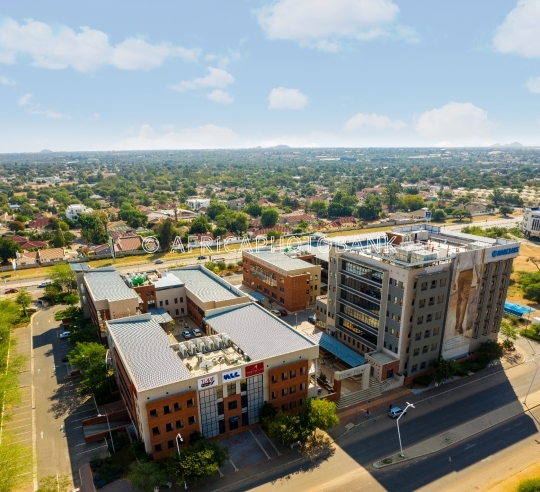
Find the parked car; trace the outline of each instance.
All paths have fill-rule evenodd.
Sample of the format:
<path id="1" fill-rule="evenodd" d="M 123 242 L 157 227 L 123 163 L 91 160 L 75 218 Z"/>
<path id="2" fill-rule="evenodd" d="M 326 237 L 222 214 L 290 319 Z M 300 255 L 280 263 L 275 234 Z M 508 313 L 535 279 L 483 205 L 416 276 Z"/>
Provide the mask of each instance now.
<path id="1" fill-rule="evenodd" d="M 287 316 L 288 314 L 288 313 L 285 309 L 281 308 L 280 310 L 279 308 L 280 315 L 283 316 Z"/>
<path id="2" fill-rule="evenodd" d="M 71 336 L 71 332 L 69 331 L 65 331 L 59 335 L 59 338 L 64 339 L 69 338 Z"/>
<path id="3" fill-rule="evenodd" d="M 192 338 L 192 335 L 190 330 L 184 330 L 182 333 L 183 337 L 186 339 L 188 339 Z"/>
<path id="4" fill-rule="evenodd" d="M 163 264 L 164 262 L 164 260 L 160 259 L 158 259 L 153 263 L 158 264 Z"/>
<path id="5" fill-rule="evenodd" d="M 406 413 L 403 408 L 396 406 L 389 409 L 388 414 L 390 417 L 395 419 L 399 417 L 401 415 Z"/>
<path id="6" fill-rule="evenodd" d="M 47 286 L 51 285 L 54 283 L 51 281 L 45 281 L 41 283 L 36 287 L 41 288 L 43 288 Z"/>
<path id="7" fill-rule="evenodd" d="M 203 255 L 199 255 L 197 258 L 197 260 L 203 260 L 207 259 L 207 257 Z"/>
<path id="8" fill-rule="evenodd" d="M 308 322 L 312 324 L 316 324 L 316 316 L 314 315 L 310 315 L 308 318 Z"/>
<path id="9" fill-rule="evenodd" d="M 13 288 L 9 289 L 8 288 L 5 292 L 6 296 L 8 294 L 14 294 L 20 292 L 17 289 Z"/>
<path id="10" fill-rule="evenodd" d="M 280 315 L 281 317 L 281 313 L 280 310 L 276 309 L 272 309 L 274 310 L 269 311 L 273 314 L 279 317 Z"/>
<path id="11" fill-rule="evenodd" d="M 200 329 L 196 328 L 192 329 L 192 332 L 195 337 L 202 337 L 202 333 Z"/>

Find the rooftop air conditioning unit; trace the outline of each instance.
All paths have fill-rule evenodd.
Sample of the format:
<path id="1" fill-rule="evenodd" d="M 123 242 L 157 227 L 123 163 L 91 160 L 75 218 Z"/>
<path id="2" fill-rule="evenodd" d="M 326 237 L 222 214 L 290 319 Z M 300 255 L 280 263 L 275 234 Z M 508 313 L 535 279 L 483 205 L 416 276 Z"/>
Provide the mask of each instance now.
<path id="1" fill-rule="evenodd" d="M 179 344 L 178 347 L 178 352 L 180 357 L 185 358 L 186 356 L 186 349 L 184 345 L 183 344 Z"/>

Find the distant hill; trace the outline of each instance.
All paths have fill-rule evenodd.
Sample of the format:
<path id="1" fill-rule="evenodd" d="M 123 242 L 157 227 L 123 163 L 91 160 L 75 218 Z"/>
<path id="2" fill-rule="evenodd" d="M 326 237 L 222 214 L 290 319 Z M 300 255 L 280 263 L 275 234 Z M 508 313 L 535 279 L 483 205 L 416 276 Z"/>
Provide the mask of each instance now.
<path id="1" fill-rule="evenodd" d="M 513 142 L 513 143 L 506 144 L 502 144 L 496 143 L 491 145 L 491 147 L 498 147 L 515 148 L 519 148 L 524 147 L 521 143 L 517 142 Z"/>
<path id="2" fill-rule="evenodd" d="M 291 147 L 287 145 L 281 144 L 282 145 L 277 145 L 269 148 L 273 149 L 290 149 Z"/>
<path id="3" fill-rule="evenodd" d="M 53 151 L 46 149 L 44 149 L 39 152 L 43 154 L 46 153 L 53 153 Z"/>

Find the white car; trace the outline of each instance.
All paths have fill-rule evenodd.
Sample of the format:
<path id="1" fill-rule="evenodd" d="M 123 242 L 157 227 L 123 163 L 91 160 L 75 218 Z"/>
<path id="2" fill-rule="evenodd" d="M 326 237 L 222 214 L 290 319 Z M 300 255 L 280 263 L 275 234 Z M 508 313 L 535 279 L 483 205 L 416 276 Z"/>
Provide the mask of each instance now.
<path id="1" fill-rule="evenodd" d="M 71 336 L 71 332 L 70 331 L 66 331 L 62 333 L 59 336 L 59 338 L 64 339 L 69 338 Z"/>
<path id="2" fill-rule="evenodd" d="M 281 313 L 278 309 L 274 309 L 270 311 L 270 312 L 278 317 L 282 316 L 281 315 Z"/>
<path id="3" fill-rule="evenodd" d="M 45 281 L 41 283 L 36 287 L 41 288 L 43 288 L 47 286 L 51 285 L 54 283 L 51 281 Z"/>

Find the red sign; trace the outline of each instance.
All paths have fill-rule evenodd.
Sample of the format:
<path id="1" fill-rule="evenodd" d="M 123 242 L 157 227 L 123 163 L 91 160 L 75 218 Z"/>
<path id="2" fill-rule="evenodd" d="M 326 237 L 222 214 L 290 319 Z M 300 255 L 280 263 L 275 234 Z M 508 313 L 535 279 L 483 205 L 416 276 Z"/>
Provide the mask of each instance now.
<path id="1" fill-rule="evenodd" d="M 264 372 L 264 362 L 260 362 L 255 364 L 248 366 L 245 367 L 245 371 L 246 377 L 249 377 L 260 374 Z"/>

